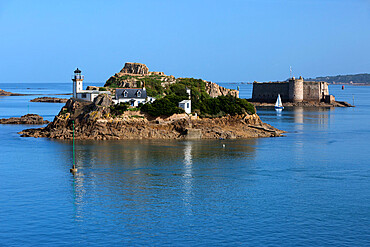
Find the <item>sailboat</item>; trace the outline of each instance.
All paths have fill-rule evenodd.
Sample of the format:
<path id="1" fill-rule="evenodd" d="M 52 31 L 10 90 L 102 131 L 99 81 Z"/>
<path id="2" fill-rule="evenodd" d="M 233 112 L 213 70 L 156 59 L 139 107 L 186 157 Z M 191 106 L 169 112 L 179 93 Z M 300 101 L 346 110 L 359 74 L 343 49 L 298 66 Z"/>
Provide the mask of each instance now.
<path id="1" fill-rule="evenodd" d="M 281 110 L 285 108 L 283 107 L 281 99 L 280 94 L 278 94 L 277 100 L 275 104 L 275 109 L 277 110 Z"/>

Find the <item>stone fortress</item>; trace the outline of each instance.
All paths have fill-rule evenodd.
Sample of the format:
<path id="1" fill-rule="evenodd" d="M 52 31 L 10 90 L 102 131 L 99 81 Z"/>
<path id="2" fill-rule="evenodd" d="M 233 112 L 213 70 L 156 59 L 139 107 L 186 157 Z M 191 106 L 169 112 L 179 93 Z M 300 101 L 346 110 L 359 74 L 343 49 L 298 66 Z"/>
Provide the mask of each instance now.
<path id="1" fill-rule="evenodd" d="M 312 81 L 304 81 L 302 77 L 297 78 L 293 77 L 287 81 L 281 82 L 253 82 L 253 88 L 252 97 L 251 101 L 256 102 L 260 102 L 275 103 L 279 93 L 283 102 L 291 102 L 295 103 L 304 102 L 323 102 L 331 104 L 331 103 L 335 102 L 335 97 L 329 94 L 328 84 L 322 81 L 318 82 Z"/>

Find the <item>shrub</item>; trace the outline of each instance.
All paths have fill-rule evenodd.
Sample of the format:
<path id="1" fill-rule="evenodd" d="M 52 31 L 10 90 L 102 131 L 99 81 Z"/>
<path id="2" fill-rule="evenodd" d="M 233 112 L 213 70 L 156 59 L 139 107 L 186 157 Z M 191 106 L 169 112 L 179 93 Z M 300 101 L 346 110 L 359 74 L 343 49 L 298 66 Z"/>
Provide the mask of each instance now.
<path id="1" fill-rule="evenodd" d="M 137 108 L 129 108 L 128 111 L 139 111 L 141 109 Z"/>
<path id="2" fill-rule="evenodd" d="M 106 91 L 108 90 L 104 87 L 100 87 L 99 90 L 100 91 Z"/>
<path id="3" fill-rule="evenodd" d="M 115 104 L 115 105 L 110 106 L 110 110 L 112 115 L 115 116 L 122 115 L 124 112 L 125 110 L 126 112 L 129 107 L 129 103 L 126 102 L 126 103 Z"/>
<path id="4" fill-rule="evenodd" d="M 155 97 L 159 97 L 163 95 L 164 91 L 164 89 L 161 84 L 162 82 L 162 81 L 154 77 L 150 76 L 142 78 L 141 77 L 140 87 L 142 82 L 143 83 L 144 83 L 148 96 Z"/>
<path id="5" fill-rule="evenodd" d="M 178 102 L 182 100 L 182 96 L 171 95 L 160 99 L 158 99 L 152 103 L 147 103 L 141 107 L 141 111 L 146 112 L 150 115 L 156 117 L 163 115 L 166 116 L 170 116 L 174 114 L 183 113 L 185 113 L 183 109 L 178 107 Z"/>
<path id="6" fill-rule="evenodd" d="M 142 86 L 141 87 L 142 83 L 141 81 L 137 81 L 136 84 L 137 88 L 141 88 Z"/>
<path id="7" fill-rule="evenodd" d="M 133 118 L 144 118 L 144 116 L 135 115 L 133 115 L 129 117 Z"/>
<path id="8" fill-rule="evenodd" d="M 254 106 L 245 99 L 236 98 L 230 95 L 228 96 L 220 96 L 216 98 L 207 98 L 202 100 L 201 104 L 199 104 L 200 115 L 207 117 L 218 117 L 223 116 L 227 114 L 234 115 L 239 115 L 247 113 L 250 114 L 254 114 L 255 110 Z"/>

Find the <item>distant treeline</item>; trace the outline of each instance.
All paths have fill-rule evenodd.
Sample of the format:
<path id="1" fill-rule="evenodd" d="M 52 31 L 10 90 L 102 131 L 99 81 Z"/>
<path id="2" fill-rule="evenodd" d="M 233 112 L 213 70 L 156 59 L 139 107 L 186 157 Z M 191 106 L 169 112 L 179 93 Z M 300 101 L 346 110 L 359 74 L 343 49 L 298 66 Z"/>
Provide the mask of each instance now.
<path id="1" fill-rule="evenodd" d="M 325 82 L 338 84 L 343 83 L 350 84 L 348 83 L 359 84 L 370 84 L 370 74 L 364 73 L 365 74 L 346 75 L 329 76 L 323 77 L 310 78 L 306 79 L 305 77 L 305 80 L 310 81 L 325 81 Z"/>

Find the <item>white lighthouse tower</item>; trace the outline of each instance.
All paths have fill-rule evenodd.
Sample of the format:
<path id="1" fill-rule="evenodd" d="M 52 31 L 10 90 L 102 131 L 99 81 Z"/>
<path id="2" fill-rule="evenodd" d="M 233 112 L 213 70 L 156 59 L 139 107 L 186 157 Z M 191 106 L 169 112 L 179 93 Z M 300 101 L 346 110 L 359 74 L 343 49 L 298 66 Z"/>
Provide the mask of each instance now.
<path id="1" fill-rule="evenodd" d="M 83 83 L 84 77 L 85 76 L 81 75 L 81 70 L 80 70 L 77 68 L 74 72 L 74 74 L 72 78 L 73 84 L 73 97 L 76 98 L 77 98 L 77 93 L 79 93 L 83 91 Z"/>

